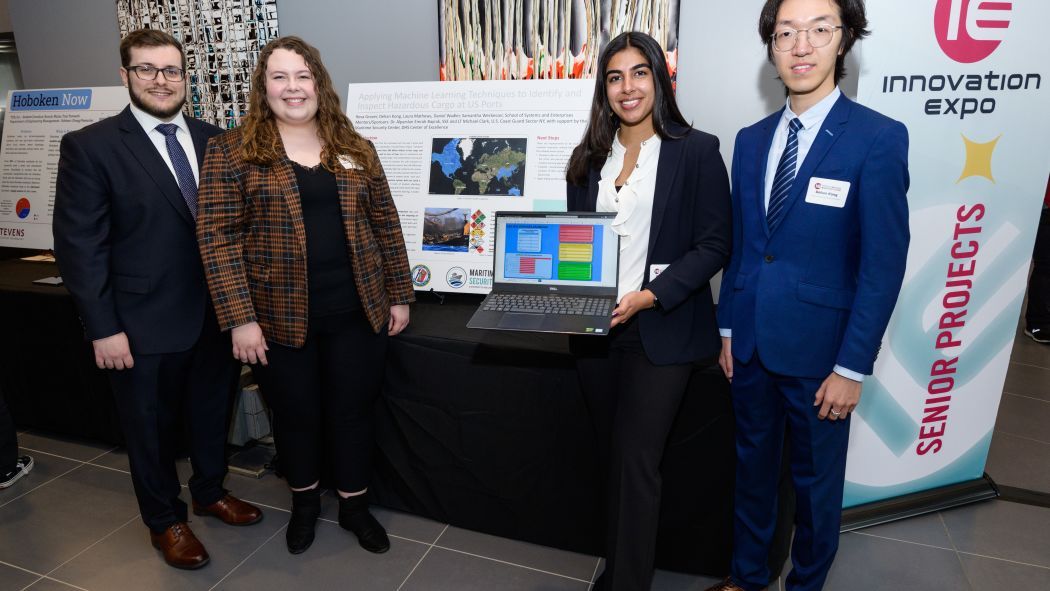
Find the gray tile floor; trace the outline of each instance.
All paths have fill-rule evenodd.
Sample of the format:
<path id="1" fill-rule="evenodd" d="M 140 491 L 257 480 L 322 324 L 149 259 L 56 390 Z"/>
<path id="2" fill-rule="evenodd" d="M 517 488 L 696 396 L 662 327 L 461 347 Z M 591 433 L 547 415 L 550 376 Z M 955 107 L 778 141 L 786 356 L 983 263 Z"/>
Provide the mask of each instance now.
<path id="1" fill-rule="evenodd" d="M 334 499 L 326 494 L 316 543 L 306 554 L 291 557 L 285 549 L 283 535 L 290 498 L 283 482 L 271 476 L 258 480 L 232 475 L 226 484 L 235 494 L 263 506 L 267 516 L 260 525 L 242 528 L 227 527 L 212 519 L 193 519 L 192 526 L 212 554 L 212 564 L 198 571 L 179 571 L 165 566 L 148 542 L 147 532 L 139 519 L 123 452 L 115 448 L 22 432 L 19 443 L 37 459 L 34 471 L 13 487 L 0 492 L 0 590 L 243 590 L 328 589 L 431 591 L 516 590 L 587 590 L 601 566 L 598 558 L 472 532 L 411 515 L 377 508 L 376 513 L 392 535 L 392 551 L 379 556 L 368 554 L 335 522 Z M 1050 590 L 1050 509 L 996 500 L 844 534 L 826 589 L 832 591 L 919 589 L 930 590 Z M 1050 346 L 1037 345 L 1018 333 L 986 471 L 1000 484 L 1050 493 Z M 660 591 L 701 591 L 716 580 L 658 570 L 652 589 Z M 178 470 L 184 479 L 190 474 L 185 464 Z M 782 589 L 782 579 L 770 591 Z"/>

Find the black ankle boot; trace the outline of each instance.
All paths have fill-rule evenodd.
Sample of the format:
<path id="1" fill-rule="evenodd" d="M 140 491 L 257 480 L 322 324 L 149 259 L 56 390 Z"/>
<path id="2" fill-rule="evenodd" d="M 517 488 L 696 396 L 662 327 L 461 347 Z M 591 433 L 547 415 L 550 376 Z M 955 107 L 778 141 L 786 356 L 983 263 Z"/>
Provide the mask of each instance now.
<path id="1" fill-rule="evenodd" d="M 371 514 L 368 509 L 368 502 L 365 494 L 345 498 L 339 497 L 339 523 L 341 527 L 354 533 L 358 538 L 360 545 L 369 552 L 378 553 L 386 552 L 390 546 L 389 540 L 385 530 L 382 526 Z"/>
<path id="2" fill-rule="evenodd" d="M 293 554 L 299 554 L 307 550 L 314 541 L 315 533 L 315 526 L 321 510 L 320 501 L 320 492 L 319 487 L 302 491 L 292 491 L 293 499 L 290 519 L 286 532 L 286 541 L 289 552 Z"/>

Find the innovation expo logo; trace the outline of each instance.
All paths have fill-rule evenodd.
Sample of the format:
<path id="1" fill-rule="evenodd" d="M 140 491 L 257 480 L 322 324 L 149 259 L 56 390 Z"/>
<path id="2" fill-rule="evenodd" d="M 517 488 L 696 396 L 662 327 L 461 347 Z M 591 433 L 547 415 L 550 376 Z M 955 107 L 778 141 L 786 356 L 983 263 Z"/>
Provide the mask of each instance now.
<path id="1" fill-rule="evenodd" d="M 31 206 L 30 202 L 27 198 L 23 197 L 16 202 L 15 211 L 17 215 L 20 219 L 24 219 L 28 217 L 31 211 Z"/>
<path id="2" fill-rule="evenodd" d="M 943 52 L 954 61 L 967 64 L 978 62 L 987 58 L 1000 46 L 1010 25 L 1010 14 L 1013 8 L 1013 2 L 975 0 L 938 0 L 934 11 L 934 27 L 937 40 Z"/>

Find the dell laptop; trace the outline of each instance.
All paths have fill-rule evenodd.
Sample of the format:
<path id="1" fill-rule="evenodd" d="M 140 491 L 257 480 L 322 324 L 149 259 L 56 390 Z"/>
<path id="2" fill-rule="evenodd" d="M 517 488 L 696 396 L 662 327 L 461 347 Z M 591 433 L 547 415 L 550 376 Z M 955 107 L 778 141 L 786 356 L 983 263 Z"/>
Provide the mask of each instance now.
<path id="1" fill-rule="evenodd" d="M 616 306 L 619 256 L 619 237 L 611 228 L 615 213 L 559 212 L 496 212 L 496 222 L 492 290 L 468 323 L 469 328 L 597 335 L 606 335 L 609 331 L 612 311 Z"/>

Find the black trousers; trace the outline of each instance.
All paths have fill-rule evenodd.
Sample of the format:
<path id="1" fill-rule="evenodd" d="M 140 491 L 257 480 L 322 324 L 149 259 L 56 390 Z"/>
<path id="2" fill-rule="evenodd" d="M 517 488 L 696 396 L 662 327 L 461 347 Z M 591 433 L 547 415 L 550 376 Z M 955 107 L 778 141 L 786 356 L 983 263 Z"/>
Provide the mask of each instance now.
<path id="1" fill-rule="evenodd" d="M 336 487 L 343 492 L 357 492 L 369 486 L 374 445 L 374 405 L 382 387 L 387 341 L 386 327 L 378 334 L 374 333 L 363 312 L 355 312 L 311 319 L 304 346 L 300 349 L 269 342 L 268 366 L 254 365 L 253 371 L 263 396 L 274 414 L 274 436 L 283 471 L 290 487 L 298 489 L 308 487 L 320 479 L 322 456 L 331 456 Z"/>
<path id="2" fill-rule="evenodd" d="M 1026 312 L 1026 324 L 1028 328 L 1040 328 L 1044 330 L 1050 330 L 1050 209 L 1044 207 L 1041 213 L 1033 254 L 1033 267 L 1028 286 L 1028 302 Z"/>
<path id="3" fill-rule="evenodd" d="M 229 419 L 229 403 L 234 390 L 239 366 L 233 357 L 229 335 L 220 332 L 213 312 L 209 306 L 200 337 L 194 347 L 184 352 L 150 355 L 136 354 L 131 342 L 134 365 L 131 369 L 109 371 L 129 457 L 132 480 L 143 521 L 154 532 L 161 532 L 173 523 L 187 520 L 187 506 L 179 497 L 181 489 L 175 465 L 182 433 L 187 432 L 193 474 L 188 483 L 192 497 L 199 503 L 207 505 L 219 500 L 224 494 L 222 484 L 227 472 L 225 449 Z"/>
<path id="4" fill-rule="evenodd" d="M 18 447 L 16 430 L 2 391 L 0 391 L 0 475 L 13 469 L 17 461 L 18 455 Z"/>
<path id="5" fill-rule="evenodd" d="M 607 340 L 600 337 L 573 337 L 572 343 L 584 396 L 594 426 L 607 476 L 607 499 L 606 564 L 603 582 L 605 589 L 616 591 L 636 591 L 650 588 L 653 576 L 662 484 L 660 466 L 670 431 L 683 399 L 693 364 L 655 366 L 644 353 L 637 322 L 633 318 L 627 325 L 613 330 Z"/>

